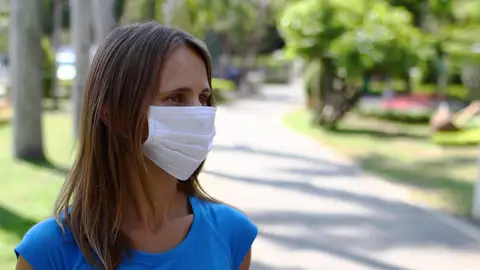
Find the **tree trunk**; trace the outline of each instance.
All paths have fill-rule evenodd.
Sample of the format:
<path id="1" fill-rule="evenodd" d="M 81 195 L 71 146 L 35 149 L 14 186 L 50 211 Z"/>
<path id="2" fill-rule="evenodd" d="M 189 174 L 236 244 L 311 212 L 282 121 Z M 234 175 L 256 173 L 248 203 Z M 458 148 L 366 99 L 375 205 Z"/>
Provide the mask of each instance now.
<path id="1" fill-rule="evenodd" d="M 11 0 L 10 25 L 10 46 L 9 50 L 11 62 L 10 69 L 11 82 L 13 94 L 13 107 L 14 111 L 13 120 L 13 154 L 15 158 L 32 160 L 35 159 L 45 159 L 43 145 L 42 122 L 41 116 L 42 112 L 43 78 L 43 53 L 41 45 L 42 27 L 41 18 L 42 2 L 37 0 Z"/>
<path id="2" fill-rule="evenodd" d="M 96 46 L 102 44 L 104 40 L 107 36 L 110 31 L 116 26 L 115 13 L 114 7 L 115 7 L 115 0 L 91 0 L 91 5 L 92 9 L 94 30 L 95 42 Z"/>
<path id="3" fill-rule="evenodd" d="M 165 0 L 163 1 L 162 10 L 162 17 L 164 21 L 163 23 L 168 26 L 171 26 L 173 22 L 176 9 L 176 7 L 180 6 L 183 4 L 183 0 Z"/>
<path id="4" fill-rule="evenodd" d="M 443 98 L 447 97 L 447 92 L 449 77 L 448 59 L 446 57 L 440 50 L 437 54 L 437 71 L 438 69 L 437 76 L 437 93 Z"/>
<path id="5" fill-rule="evenodd" d="M 336 68 L 331 61 L 323 58 L 321 67 L 320 86 L 320 96 L 314 118 L 314 123 L 319 125 L 327 129 L 335 129 L 338 123 L 356 104 L 362 95 L 362 92 L 357 90 L 355 85 L 349 85 L 344 79 L 337 76 L 336 72 Z"/>
<path id="6" fill-rule="evenodd" d="M 73 102 L 74 134 L 77 137 L 79 133 L 79 122 L 82 108 L 84 87 L 85 87 L 85 83 L 88 73 L 90 62 L 91 31 L 90 16 L 91 12 L 90 1 L 84 0 L 70 0 L 71 12 L 70 21 L 71 19 L 71 37 L 75 53 L 76 59 L 75 63 L 76 75 L 73 82 L 71 98 Z"/>
<path id="7" fill-rule="evenodd" d="M 403 92 L 407 94 L 410 94 L 412 91 L 412 79 L 408 70 L 404 75 L 404 77 L 405 87 Z"/>
<path id="8" fill-rule="evenodd" d="M 318 73 L 321 74 L 316 76 L 312 74 L 313 78 L 311 81 L 312 86 L 311 84 L 312 94 L 311 92 L 312 98 L 312 109 L 316 112 L 321 110 L 322 104 L 322 89 L 321 91 L 322 85 L 321 87 L 322 78 L 321 80 L 322 68 L 323 68 L 320 60 L 316 59 L 312 61 L 316 61 L 318 66 Z"/>
<path id="9" fill-rule="evenodd" d="M 62 0 L 54 0 L 54 18 L 53 29 L 52 42 L 54 53 L 55 58 L 53 62 L 52 69 L 52 87 L 53 107 L 56 111 L 59 107 L 59 81 L 57 75 L 57 69 L 58 67 L 56 59 L 56 55 L 61 44 L 62 22 L 62 15 L 63 5 Z"/>

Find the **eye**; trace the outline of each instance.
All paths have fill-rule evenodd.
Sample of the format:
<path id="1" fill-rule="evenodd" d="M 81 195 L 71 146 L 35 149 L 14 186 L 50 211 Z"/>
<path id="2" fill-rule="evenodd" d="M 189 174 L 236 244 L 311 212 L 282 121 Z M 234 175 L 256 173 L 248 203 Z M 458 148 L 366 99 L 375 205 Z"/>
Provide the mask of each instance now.
<path id="1" fill-rule="evenodd" d="M 181 99 L 180 96 L 181 95 L 172 95 L 168 97 L 168 101 L 172 102 L 173 103 L 179 103 Z"/>
<path id="2" fill-rule="evenodd" d="M 201 94 L 199 98 L 199 100 L 202 104 L 203 105 L 207 105 L 208 101 L 208 100 L 210 96 L 209 94 Z"/>

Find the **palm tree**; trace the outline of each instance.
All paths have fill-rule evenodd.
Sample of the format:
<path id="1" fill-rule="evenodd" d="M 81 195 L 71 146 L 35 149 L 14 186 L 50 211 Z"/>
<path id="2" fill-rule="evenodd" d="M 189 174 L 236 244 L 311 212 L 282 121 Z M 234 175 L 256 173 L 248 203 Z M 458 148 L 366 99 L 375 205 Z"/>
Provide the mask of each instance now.
<path id="1" fill-rule="evenodd" d="M 17 0 L 15 1 L 10 1 L 11 5 L 10 18 L 10 46 L 9 50 L 11 62 L 10 68 L 14 115 L 13 116 L 13 154 L 15 158 L 30 160 L 37 159 L 45 159 L 44 153 L 42 129 L 42 99 L 43 91 L 42 87 L 43 63 L 41 40 L 42 32 L 42 22 L 41 17 L 42 1 L 34 0 Z"/>
<path id="2" fill-rule="evenodd" d="M 92 28 L 91 21 L 91 10 L 90 1 L 80 0 L 70 0 L 71 13 L 70 17 L 71 37 L 75 54 L 75 65 L 76 75 L 73 82 L 72 89 L 73 114 L 74 122 L 74 135 L 78 136 L 79 122 L 83 98 L 83 94 L 90 63 L 90 53 Z M 30 0 L 34 2 L 39 0 Z"/>
<path id="3" fill-rule="evenodd" d="M 93 17 L 93 26 L 95 35 L 95 42 L 98 46 L 106 37 L 111 30 L 116 26 L 115 9 L 115 0 L 91 0 L 91 5 Z"/>

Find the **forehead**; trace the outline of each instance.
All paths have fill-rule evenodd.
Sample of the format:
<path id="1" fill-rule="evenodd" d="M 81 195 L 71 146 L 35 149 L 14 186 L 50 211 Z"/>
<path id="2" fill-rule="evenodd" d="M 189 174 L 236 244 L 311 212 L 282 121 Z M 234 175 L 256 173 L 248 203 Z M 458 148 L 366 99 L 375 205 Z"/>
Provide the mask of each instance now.
<path id="1" fill-rule="evenodd" d="M 183 45 L 177 48 L 176 48 L 167 56 L 161 72 L 160 87 L 159 91 L 162 93 L 168 92 L 180 88 L 187 88 L 196 91 L 200 91 L 206 88 L 209 88 L 209 84 L 206 65 L 201 56 L 193 49 L 187 46 Z"/>
<path id="2" fill-rule="evenodd" d="M 206 65 L 201 56 L 196 51 L 189 47 L 185 46 L 180 46 L 172 51 L 167 57 L 162 69 L 161 74 L 163 84 L 180 77 L 186 80 L 192 76 L 197 77 L 201 77 L 207 79 L 207 74 Z"/>

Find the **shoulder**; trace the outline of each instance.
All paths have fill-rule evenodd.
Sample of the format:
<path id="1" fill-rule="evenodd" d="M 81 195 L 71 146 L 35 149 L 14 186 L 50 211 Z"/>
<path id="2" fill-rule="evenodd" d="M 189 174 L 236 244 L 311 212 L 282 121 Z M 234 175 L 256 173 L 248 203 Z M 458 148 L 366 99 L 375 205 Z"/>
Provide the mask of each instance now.
<path id="1" fill-rule="evenodd" d="M 64 233 L 55 218 L 51 217 L 33 226 L 24 236 L 22 240 L 14 250 L 17 256 L 21 256 L 35 269 L 58 269 L 61 263 L 66 244 L 74 242 L 73 236 L 66 229 Z"/>
<path id="2" fill-rule="evenodd" d="M 225 204 L 209 202 L 200 200 L 199 201 L 213 229 L 218 233 L 219 238 L 223 240 L 229 247 L 232 253 L 233 258 L 233 262 L 237 269 L 243 261 L 243 259 L 250 249 L 258 233 L 258 227 L 249 219 L 247 215 L 238 209 Z"/>
<path id="3" fill-rule="evenodd" d="M 256 227 L 250 220 L 246 214 L 240 210 L 232 206 L 227 205 L 227 204 L 205 201 L 198 199 L 207 216 L 217 222 L 224 223 L 232 223 L 237 224 L 240 228 L 249 229 L 256 229 Z"/>

